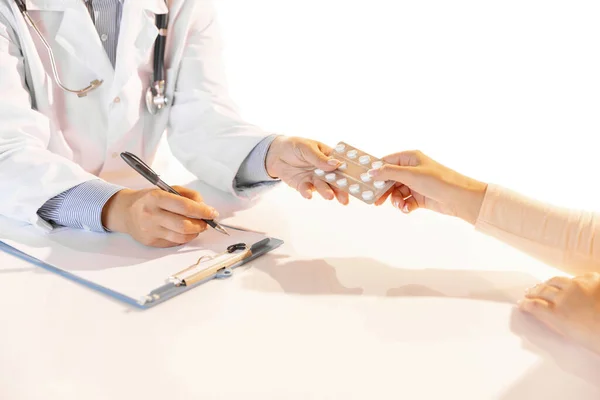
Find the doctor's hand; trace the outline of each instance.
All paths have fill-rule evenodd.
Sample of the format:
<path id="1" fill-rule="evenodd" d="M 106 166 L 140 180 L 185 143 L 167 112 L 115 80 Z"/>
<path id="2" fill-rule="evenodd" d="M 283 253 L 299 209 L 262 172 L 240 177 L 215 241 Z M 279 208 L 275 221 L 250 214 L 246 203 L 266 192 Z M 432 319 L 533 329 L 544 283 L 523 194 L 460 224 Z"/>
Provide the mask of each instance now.
<path id="1" fill-rule="evenodd" d="M 573 278 L 555 277 L 526 291 L 526 298 L 519 303 L 519 309 L 531 315 L 552 330 L 562 336 L 573 340 L 600 354 L 600 274 L 593 273 Z"/>
<path id="2" fill-rule="evenodd" d="M 336 159 L 329 157 L 332 152 L 331 148 L 319 142 L 303 138 L 279 136 L 272 143 L 267 154 L 266 161 L 267 172 L 271 177 L 280 179 L 291 187 L 299 191 L 302 196 L 308 199 L 312 199 L 312 194 L 315 190 L 325 199 L 330 200 L 337 198 L 338 202 L 344 205 L 348 204 L 348 194 L 338 190 L 319 179 L 315 179 L 313 171 L 318 168 L 328 172 L 335 170 L 340 164 Z"/>
<path id="3" fill-rule="evenodd" d="M 407 214 L 418 208 L 426 208 L 444 214 L 461 218 L 466 221 L 473 224 L 476 222 L 487 187 L 486 184 L 458 173 L 448 168 L 428 157 L 419 151 L 408 151 L 390 155 L 383 158 L 386 163 L 383 167 L 368 172 L 378 180 L 389 180 L 396 181 L 395 185 L 375 203 L 380 206 L 390 196 L 393 205 Z"/>
<path id="4" fill-rule="evenodd" d="M 218 215 L 216 210 L 202 202 L 202 197 L 195 191 L 182 187 L 173 187 L 183 196 L 178 196 L 159 189 L 135 190 L 123 189 L 116 194 L 105 204 L 102 215 L 102 222 L 105 228 L 112 231 L 129 234 L 137 241 L 145 245 L 155 247 L 171 247 L 187 243 L 194 239 L 207 228 L 207 224 L 200 219 L 215 219 Z"/>

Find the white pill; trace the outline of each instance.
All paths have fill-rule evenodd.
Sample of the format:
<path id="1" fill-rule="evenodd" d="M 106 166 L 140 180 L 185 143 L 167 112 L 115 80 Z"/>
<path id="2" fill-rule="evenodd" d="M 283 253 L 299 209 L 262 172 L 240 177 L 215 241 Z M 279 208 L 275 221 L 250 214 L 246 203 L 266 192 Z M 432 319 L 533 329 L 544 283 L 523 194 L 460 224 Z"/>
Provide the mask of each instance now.
<path id="1" fill-rule="evenodd" d="M 371 175 L 370 177 L 369 173 L 364 173 L 360 175 L 362 181 L 365 182 L 369 182 L 371 179 Z"/>
<path id="2" fill-rule="evenodd" d="M 374 197 L 374 193 L 371 191 L 364 191 L 362 194 L 362 198 L 365 200 L 372 200 Z"/>
<path id="3" fill-rule="evenodd" d="M 347 164 L 348 163 L 344 162 L 338 167 L 338 170 L 342 170 L 343 171 L 347 169 Z"/>
<path id="4" fill-rule="evenodd" d="M 335 151 L 339 153 L 342 153 L 344 151 L 346 146 L 343 144 L 339 144 L 335 147 Z"/>
<path id="5" fill-rule="evenodd" d="M 336 174 L 334 173 L 329 173 L 331 174 L 327 174 L 325 177 L 327 181 L 334 181 L 336 177 Z"/>
<path id="6" fill-rule="evenodd" d="M 356 158 L 358 153 L 357 150 L 352 150 L 347 152 L 347 156 L 351 159 L 352 159 Z"/>
<path id="7" fill-rule="evenodd" d="M 325 173 L 326 172 L 320 169 L 315 169 L 314 172 L 317 176 L 324 176 Z"/>
<path id="8" fill-rule="evenodd" d="M 383 166 L 383 162 L 381 161 L 376 161 L 372 163 L 372 168 L 375 169 L 381 168 Z"/>
<path id="9" fill-rule="evenodd" d="M 343 178 L 338 180 L 337 181 L 336 183 L 341 187 L 343 187 L 347 186 L 348 182 L 349 181 L 345 178 Z"/>
<path id="10" fill-rule="evenodd" d="M 359 192 L 360 190 L 360 185 L 358 184 L 352 184 L 354 185 L 350 185 L 349 188 L 350 193 L 355 194 Z"/>
<path id="11" fill-rule="evenodd" d="M 384 181 L 376 181 L 375 180 L 374 185 L 377 189 L 379 189 L 383 188 L 386 184 L 386 182 Z"/>
<path id="12" fill-rule="evenodd" d="M 359 158 L 359 163 L 365 165 L 369 163 L 370 161 L 370 157 L 368 155 L 364 155 L 360 157 Z"/>

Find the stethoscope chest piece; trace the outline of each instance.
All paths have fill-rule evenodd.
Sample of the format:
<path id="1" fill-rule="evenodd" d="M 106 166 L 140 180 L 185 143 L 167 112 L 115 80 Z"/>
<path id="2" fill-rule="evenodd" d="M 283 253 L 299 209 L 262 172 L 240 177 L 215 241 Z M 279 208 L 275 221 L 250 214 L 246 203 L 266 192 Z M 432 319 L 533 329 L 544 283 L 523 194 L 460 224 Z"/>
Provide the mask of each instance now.
<path id="1" fill-rule="evenodd" d="M 156 17 L 156 26 L 158 30 L 158 35 L 155 42 L 154 53 L 154 65 L 153 81 L 146 92 L 146 102 L 147 108 L 150 114 L 154 115 L 167 106 L 168 100 L 165 94 L 165 56 L 166 40 L 168 24 L 168 14 L 158 14 Z"/>
<path id="2" fill-rule="evenodd" d="M 165 94 L 165 81 L 159 81 L 155 82 L 147 89 L 145 99 L 147 108 L 150 114 L 155 115 L 164 108 L 168 105 L 168 99 Z"/>

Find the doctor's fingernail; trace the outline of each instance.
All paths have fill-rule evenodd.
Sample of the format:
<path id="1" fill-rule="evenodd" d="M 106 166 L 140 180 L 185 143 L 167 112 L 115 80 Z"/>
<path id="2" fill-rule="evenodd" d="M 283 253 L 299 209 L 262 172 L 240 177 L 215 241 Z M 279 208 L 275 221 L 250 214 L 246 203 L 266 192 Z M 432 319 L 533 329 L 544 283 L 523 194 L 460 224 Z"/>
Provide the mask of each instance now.
<path id="1" fill-rule="evenodd" d="M 336 159 L 331 159 L 326 162 L 330 165 L 334 166 L 338 166 L 340 163 L 340 161 Z"/>
<path id="2" fill-rule="evenodd" d="M 394 201 L 393 204 L 393 205 L 395 208 L 399 208 L 399 203 L 398 201 Z"/>
<path id="3" fill-rule="evenodd" d="M 408 213 L 409 212 L 409 208 L 408 204 L 405 204 L 402 210 L 404 213 Z"/>
<path id="4" fill-rule="evenodd" d="M 373 176 L 377 176 L 379 174 L 380 170 L 381 169 L 376 168 L 374 169 L 370 169 L 368 172 L 369 175 Z"/>

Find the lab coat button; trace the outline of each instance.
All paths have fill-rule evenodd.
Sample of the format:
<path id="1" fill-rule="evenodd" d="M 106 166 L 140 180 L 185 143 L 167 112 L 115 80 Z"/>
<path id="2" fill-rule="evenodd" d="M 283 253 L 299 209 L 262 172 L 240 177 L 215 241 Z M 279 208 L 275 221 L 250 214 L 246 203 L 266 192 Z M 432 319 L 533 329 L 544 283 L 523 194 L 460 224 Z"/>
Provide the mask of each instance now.
<path id="1" fill-rule="evenodd" d="M 120 103 L 121 100 L 120 97 L 115 97 L 113 101 L 115 103 Z"/>

